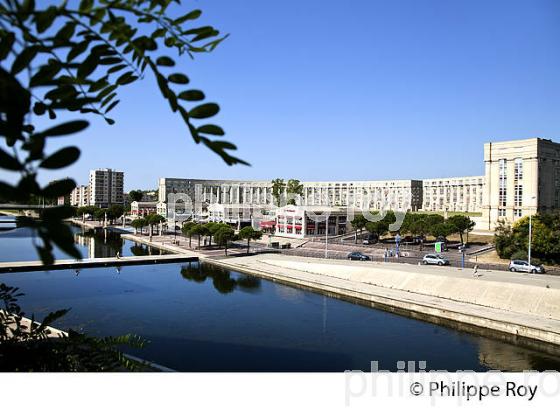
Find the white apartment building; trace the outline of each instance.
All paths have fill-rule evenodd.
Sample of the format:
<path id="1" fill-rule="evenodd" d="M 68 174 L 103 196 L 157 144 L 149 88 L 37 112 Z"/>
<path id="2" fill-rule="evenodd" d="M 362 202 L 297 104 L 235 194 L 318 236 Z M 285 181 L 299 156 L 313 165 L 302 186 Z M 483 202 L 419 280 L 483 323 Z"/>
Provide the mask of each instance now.
<path id="1" fill-rule="evenodd" d="M 89 205 L 89 189 L 88 185 L 79 185 L 70 193 L 70 206 L 81 207 Z"/>
<path id="2" fill-rule="evenodd" d="M 115 204 L 124 204 L 124 172 L 110 169 L 97 169 L 95 170 L 91 170 L 89 176 L 89 205 L 105 208 Z"/>
<path id="3" fill-rule="evenodd" d="M 472 177 L 466 177 L 427 179 L 423 180 L 423 194 L 422 211 L 441 212 L 447 211 L 456 212 L 469 212 L 476 213 L 481 211 L 485 181 L 485 176 L 476 176 Z"/>

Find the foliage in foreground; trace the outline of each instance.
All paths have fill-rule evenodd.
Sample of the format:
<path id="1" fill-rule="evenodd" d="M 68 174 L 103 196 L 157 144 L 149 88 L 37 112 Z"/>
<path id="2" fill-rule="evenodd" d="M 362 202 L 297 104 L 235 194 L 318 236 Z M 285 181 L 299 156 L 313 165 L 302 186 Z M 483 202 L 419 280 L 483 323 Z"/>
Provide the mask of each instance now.
<path id="1" fill-rule="evenodd" d="M 185 88 L 190 81 L 186 75 L 173 69 L 176 63 L 173 57 L 213 51 L 225 37 L 212 27 L 193 24 L 201 15 L 201 10 L 191 10 L 173 19 L 169 13 L 170 5 L 181 5 L 180 0 L 102 0 L 60 1 L 58 5 L 32 0 L 0 0 L 0 137 L 9 150 L 0 149 L 0 167 L 18 175 L 19 182 L 0 181 L 0 201 L 28 204 L 34 196 L 48 200 L 69 194 L 77 184 L 70 178 L 54 181 L 44 186 L 39 185 L 37 175 L 45 171 L 65 168 L 78 160 L 81 151 L 75 146 L 67 146 L 49 154 L 46 150 L 48 140 L 81 132 L 90 125 L 85 116 L 96 115 L 112 125 L 115 121 L 110 116 L 119 102 L 119 93 L 121 89 L 151 74 L 161 94 L 173 112 L 180 116 L 195 143 L 204 145 L 217 154 L 229 165 L 247 163 L 231 154 L 236 145 L 222 139 L 226 132 L 216 124 L 203 123 L 221 110 L 216 103 L 204 102 L 206 96 L 201 90 Z M 71 232 L 62 220 L 73 215 L 71 207 L 56 207 L 43 211 L 41 219 L 21 218 L 21 224 L 33 229 L 39 239 L 34 244 L 43 263 L 53 263 L 53 246 L 57 246 L 70 256 L 78 259 L 80 255 L 73 242 Z M 38 131 L 34 118 L 41 115 L 53 121 L 60 115 L 78 114 L 78 119 L 57 124 Z"/>
<path id="2" fill-rule="evenodd" d="M 144 368 L 141 364 L 129 359 L 119 351 L 116 347 L 125 346 L 140 348 L 144 345 L 144 341 L 133 335 L 99 338 L 89 336 L 70 330 L 60 337 L 53 337 L 48 327 L 66 314 L 69 310 L 62 310 L 50 313 L 45 317 L 41 324 L 35 323 L 33 315 L 30 322 L 24 319 L 25 315 L 16 301 L 23 295 L 17 288 L 0 283 L 0 300 L 3 306 L 0 310 L 0 371 L 53 372 L 94 371 L 140 370 Z"/>

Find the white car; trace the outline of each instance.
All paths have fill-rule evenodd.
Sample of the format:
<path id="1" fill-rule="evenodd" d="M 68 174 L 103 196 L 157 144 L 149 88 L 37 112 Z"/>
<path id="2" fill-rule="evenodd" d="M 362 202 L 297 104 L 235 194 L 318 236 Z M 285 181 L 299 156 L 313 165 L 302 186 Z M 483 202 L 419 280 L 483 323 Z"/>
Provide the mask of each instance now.
<path id="1" fill-rule="evenodd" d="M 427 254 L 422 258 L 422 263 L 425 265 L 439 265 L 437 266 L 449 265 L 449 260 L 440 255 L 436 254 Z"/>
<path id="2" fill-rule="evenodd" d="M 528 261 L 518 260 L 511 260 L 509 266 L 509 270 L 512 272 L 516 272 L 539 273 L 545 273 L 544 267 L 541 265 L 537 265 L 529 264 Z"/>

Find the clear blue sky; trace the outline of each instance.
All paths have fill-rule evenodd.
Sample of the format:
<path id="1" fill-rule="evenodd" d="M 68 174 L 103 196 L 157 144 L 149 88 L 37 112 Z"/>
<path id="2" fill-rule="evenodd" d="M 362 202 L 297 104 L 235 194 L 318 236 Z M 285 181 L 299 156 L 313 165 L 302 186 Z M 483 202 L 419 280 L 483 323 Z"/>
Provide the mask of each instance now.
<path id="1" fill-rule="evenodd" d="M 74 138 L 83 151 L 79 163 L 63 173 L 45 173 L 43 180 L 69 175 L 85 184 L 89 168 L 110 167 L 125 171 L 125 189 L 155 188 L 158 177 L 226 178 L 247 179 L 297 178 L 303 180 L 348 180 L 439 177 L 483 174 L 483 142 L 540 136 L 560 141 L 560 2 L 556 0 L 346 0 L 286 0 L 184 1 L 183 11 L 192 7 L 204 10 L 204 20 L 231 35 L 214 53 L 198 57 L 194 62 L 187 57 L 180 66 L 191 79 L 191 85 L 205 91 L 209 99 L 220 103 L 222 111 L 215 121 L 226 129 L 228 139 L 239 146 L 239 156 L 252 163 L 252 167 L 228 167 L 205 148 L 194 144 L 178 117 L 171 113 L 151 77 L 126 89 L 113 115 L 118 123 L 112 127 L 93 117 L 92 127 Z"/>

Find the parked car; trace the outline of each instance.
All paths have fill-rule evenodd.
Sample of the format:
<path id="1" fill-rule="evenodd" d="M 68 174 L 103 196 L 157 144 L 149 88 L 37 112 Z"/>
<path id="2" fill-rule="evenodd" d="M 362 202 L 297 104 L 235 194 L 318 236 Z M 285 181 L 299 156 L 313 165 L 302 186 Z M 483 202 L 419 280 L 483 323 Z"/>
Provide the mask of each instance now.
<path id="1" fill-rule="evenodd" d="M 512 272 L 516 272 L 539 273 L 545 273 L 545 268 L 541 265 L 537 265 L 529 264 L 528 261 L 520 260 L 511 260 L 509 266 L 509 270 Z"/>
<path id="2" fill-rule="evenodd" d="M 372 259 L 368 256 L 360 252 L 352 252 L 346 257 L 350 260 L 369 261 Z"/>
<path id="3" fill-rule="evenodd" d="M 437 266 L 449 265 L 449 260 L 442 256 L 437 254 L 427 254 L 422 258 L 422 263 L 425 265 L 439 265 Z"/>
<path id="4" fill-rule="evenodd" d="M 366 245 L 375 244 L 379 242 L 379 238 L 377 235 L 371 234 L 362 241 L 363 245 Z"/>

